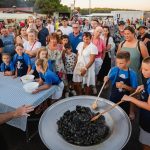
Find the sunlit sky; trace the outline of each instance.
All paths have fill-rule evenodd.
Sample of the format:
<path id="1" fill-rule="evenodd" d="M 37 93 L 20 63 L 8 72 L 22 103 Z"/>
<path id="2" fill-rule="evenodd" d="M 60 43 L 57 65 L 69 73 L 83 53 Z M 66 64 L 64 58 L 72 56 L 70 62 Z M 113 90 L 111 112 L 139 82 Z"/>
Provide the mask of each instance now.
<path id="1" fill-rule="evenodd" d="M 145 10 L 150 10 L 150 0 L 91 0 L 91 5 L 93 9 L 93 7 L 97 7 L 104 8 L 102 7 L 113 8 L 126 8 L 130 9 Z M 87 8 L 89 7 L 89 0 L 75 0 L 75 5 L 76 7 Z M 72 3 L 73 5 L 74 0 L 61 0 L 62 4 L 66 5 L 71 6 Z"/>

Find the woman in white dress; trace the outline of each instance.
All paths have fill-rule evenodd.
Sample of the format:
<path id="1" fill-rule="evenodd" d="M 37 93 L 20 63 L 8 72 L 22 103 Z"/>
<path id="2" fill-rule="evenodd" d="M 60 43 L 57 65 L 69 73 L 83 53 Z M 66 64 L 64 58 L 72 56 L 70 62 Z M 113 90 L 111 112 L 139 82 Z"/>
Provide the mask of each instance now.
<path id="1" fill-rule="evenodd" d="M 85 32 L 83 35 L 83 42 L 80 42 L 77 47 L 77 52 L 78 50 L 77 57 L 77 62 L 74 71 L 73 76 L 73 80 L 75 84 L 76 90 L 79 95 L 82 95 L 82 84 L 85 85 L 85 93 L 86 95 L 90 95 L 91 87 L 89 86 L 95 86 L 95 58 L 98 53 L 97 47 L 93 44 L 92 45 L 91 38 L 91 34 L 89 32 Z"/>

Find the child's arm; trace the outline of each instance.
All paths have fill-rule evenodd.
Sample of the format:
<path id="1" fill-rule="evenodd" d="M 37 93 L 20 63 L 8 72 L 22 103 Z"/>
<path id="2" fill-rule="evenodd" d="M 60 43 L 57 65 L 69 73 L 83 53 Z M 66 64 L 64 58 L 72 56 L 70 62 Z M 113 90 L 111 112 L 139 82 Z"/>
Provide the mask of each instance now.
<path id="1" fill-rule="evenodd" d="M 17 68 L 15 71 L 15 75 L 13 77 L 14 79 L 17 78 Z"/>
<path id="2" fill-rule="evenodd" d="M 45 84 L 39 87 L 39 88 L 32 92 L 32 94 L 35 94 L 40 92 L 41 91 L 49 89 L 51 86 L 52 85 Z"/>
<path id="3" fill-rule="evenodd" d="M 125 101 L 129 101 L 141 108 L 145 109 L 149 111 L 150 111 L 150 95 L 147 102 L 144 102 L 137 99 L 136 98 L 125 95 L 124 95 L 122 99 Z"/>
<path id="4" fill-rule="evenodd" d="M 27 74 L 32 75 L 34 72 L 35 71 L 31 69 Z"/>
<path id="5" fill-rule="evenodd" d="M 29 74 L 31 70 L 31 65 L 28 65 L 27 75 L 28 74 Z"/>
<path id="6" fill-rule="evenodd" d="M 118 88 L 125 89 L 127 91 L 134 92 L 135 89 L 130 86 L 127 85 L 121 82 L 116 82 L 116 87 Z"/>
<path id="7" fill-rule="evenodd" d="M 43 80 L 40 78 L 36 81 L 38 81 L 39 85 L 40 86 L 44 84 Z"/>
<path id="8" fill-rule="evenodd" d="M 14 71 L 5 71 L 4 74 L 4 76 L 12 76 L 14 73 Z"/>

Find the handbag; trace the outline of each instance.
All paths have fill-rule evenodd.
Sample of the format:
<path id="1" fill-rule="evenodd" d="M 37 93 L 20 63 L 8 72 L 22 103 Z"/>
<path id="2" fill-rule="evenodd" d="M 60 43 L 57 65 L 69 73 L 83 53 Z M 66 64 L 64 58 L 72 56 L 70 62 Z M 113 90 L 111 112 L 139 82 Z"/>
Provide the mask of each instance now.
<path id="1" fill-rule="evenodd" d="M 81 54 L 81 55 L 83 58 L 83 62 L 77 62 L 77 63 L 74 69 L 74 74 L 76 74 L 81 76 L 81 69 L 82 69 L 86 66 L 85 59 L 83 55 L 83 48 Z M 83 76 L 87 76 L 87 71 L 86 74 Z"/>
<path id="2" fill-rule="evenodd" d="M 77 62 L 77 63 L 74 69 L 74 73 L 78 75 L 81 75 L 81 70 L 84 66 L 84 64 L 80 62 Z"/>

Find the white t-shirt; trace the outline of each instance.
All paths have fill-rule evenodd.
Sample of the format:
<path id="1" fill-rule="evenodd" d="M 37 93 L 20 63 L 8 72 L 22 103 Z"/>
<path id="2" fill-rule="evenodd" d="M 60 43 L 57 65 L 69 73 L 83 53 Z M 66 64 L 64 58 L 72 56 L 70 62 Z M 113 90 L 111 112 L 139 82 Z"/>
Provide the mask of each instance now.
<path id="1" fill-rule="evenodd" d="M 25 50 L 32 51 L 36 50 L 36 49 L 41 47 L 41 43 L 37 41 L 35 42 L 34 46 L 29 44 L 29 41 L 27 41 L 23 43 L 23 46 Z"/>
<path id="2" fill-rule="evenodd" d="M 65 28 L 62 26 L 59 27 L 59 28 L 63 33 L 63 35 L 68 35 L 73 32 L 72 27 L 68 26 Z"/>
<path id="3" fill-rule="evenodd" d="M 50 34 L 54 33 L 54 25 L 53 24 L 49 24 L 45 27 L 48 29 L 49 33 Z"/>

